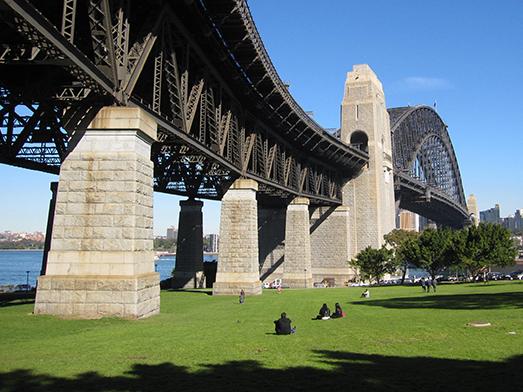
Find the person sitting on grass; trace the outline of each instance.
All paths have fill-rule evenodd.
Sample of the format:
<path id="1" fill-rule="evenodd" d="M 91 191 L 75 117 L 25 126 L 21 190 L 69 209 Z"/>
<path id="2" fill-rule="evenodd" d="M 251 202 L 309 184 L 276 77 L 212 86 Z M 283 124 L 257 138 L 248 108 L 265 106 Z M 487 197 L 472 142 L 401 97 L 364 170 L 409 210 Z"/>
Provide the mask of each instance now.
<path id="1" fill-rule="evenodd" d="M 317 315 L 316 319 L 326 320 L 330 318 L 330 310 L 325 302 L 320 309 L 319 312 L 318 317 Z"/>
<path id="2" fill-rule="evenodd" d="M 331 318 L 341 318 L 345 316 L 345 313 L 343 312 L 341 307 L 339 303 L 336 303 L 335 306 L 335 311 L 331 316 Z"/>
<path id="3" fill-rule="evenodd" d="M 291 327 L 291 320 L 287 318 L 287 316 L 285 312 L 284 311 L 281 315 L 280 319 L 274 321 L 276 334 L 281 335 L 283 335 L 292 334 L 296 332 L 296 328 Z"/>
<path id="4" fill-rule="evenodd" d="M 370 298 L 370 292 L 368 288 L 361 294 L 361 296 L 359 297 L 364 298 Z"/>

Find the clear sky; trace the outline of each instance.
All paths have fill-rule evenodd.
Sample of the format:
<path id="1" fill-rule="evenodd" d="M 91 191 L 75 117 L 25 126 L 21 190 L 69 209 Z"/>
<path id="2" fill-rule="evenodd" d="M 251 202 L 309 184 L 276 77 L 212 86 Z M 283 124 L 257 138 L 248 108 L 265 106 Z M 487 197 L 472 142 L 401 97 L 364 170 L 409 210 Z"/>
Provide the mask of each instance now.
<path id="1" fill-rule="evenodd" d="M 458 159 L 466 195 L 475 193 L 480 211 L 500 203 L 502 216 L 507 216 L 523 205 L 523 0 L 480 1 L 433 0 L 429 1 L 407 0 L 376 0 L 361 2 L 342 0 L 250 0 L 249 5 L 268 52 L 282 79 L 291 85 L 290 91 L 305 110 L 314 112 L 315 119 L 326 128 L 339 128 L 339 111 L 346 74 L 354 64 L 368 63 L 383 83 L 388 107 L 437 103 L 437 110 L 447 124 Z M 26 231 L 45 230 L 49 195 L 49 181 L 56 176 L 0 165 L 0 230 Z M 165 234 L 166 227 L 177 224 L 180 198 L 155 193 L 155 234 Z M 204 233 L 219 232 L 219 202 L 204 202 Z"/>

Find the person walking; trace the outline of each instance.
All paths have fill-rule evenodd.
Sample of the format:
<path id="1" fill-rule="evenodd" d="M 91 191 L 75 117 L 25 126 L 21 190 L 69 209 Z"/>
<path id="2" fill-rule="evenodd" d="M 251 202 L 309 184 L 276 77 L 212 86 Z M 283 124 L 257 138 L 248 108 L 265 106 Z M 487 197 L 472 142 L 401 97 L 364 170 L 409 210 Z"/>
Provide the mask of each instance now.
<path id="1" fill-rule="evenodd" d="M 427 277 L 425 277 L 425 284 L 427 293 L 430 293 L 430 287 L 431 287 L 429 278 Z"/>
<path id="2" fill-rule="evenodd" d="M 423 278 L 420 278 L 421 286 L 424 292 L 428 291 L 426 289 L 425 281 L 425 278 L 421 277 Z"/>
<path id="3" fill-rule="evenodd" d="M 243 289 L 241 289 L 239 297 L 239 303 L 242 304 L 245 302 L 245 293 Z"/>
<path id="4" fill-rule="evenodd" d="M 433 278 L 431 282 L 431 284 L 434 294 L 436 291 L 437 283 L 437 279 L 435 278 Z"/>

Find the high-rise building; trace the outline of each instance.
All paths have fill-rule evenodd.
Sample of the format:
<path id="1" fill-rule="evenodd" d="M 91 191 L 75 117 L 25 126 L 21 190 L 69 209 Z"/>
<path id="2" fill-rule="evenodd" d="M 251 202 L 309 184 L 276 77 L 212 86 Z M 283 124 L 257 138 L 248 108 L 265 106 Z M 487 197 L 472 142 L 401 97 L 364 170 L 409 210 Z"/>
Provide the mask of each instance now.
<path id="1" fill-rule="evenodd" d="M 218 253 L 219 249 L 219 235 L 217 234 L 209 234 L 209 251 L 213 253 Z"/>
<path id="2" fill-rule="evenodd" d="M 515 224 L 515 218 L 512 216 L 507 216 L 509 217 L 502 218 L 502 225 L 509 230 L 513 232 L 516 229 Z"/>
<path id="3" fill-rule="evenodd" d="M 481 222 L 494 223 L 500 224 L 501 222 L 500 215 L 500 211 L 499 204 L 495 204 L 495 207 L 480 212 L 480 220 Z"/>
<path id="4" fill-rule="evenodd" d="M 472 222 L 470 222 L 476 226 L 478 226 L 479 225 L 480 217 L 479 209 L 478 209 L 476 197 L 475 198 L 474 194 L 470 194 L 468 198 L 467 199 L 467 206 L 469 214 L 470 217 Z"/>
<path id="5" fill-rule="evenodd" d="M 523 230 L 523 209 L 517 209 L 514 216 L 515 224 L 515 230 Z"/>
<path id="6" fill-rule="evenodd" d="M 419 227 L 419 216 L 411 211 L 405 210 L 400 210 L 398 216 L 398 220 L 397 227 L 402 230 L 411 231 L 418 231 Z"/>
<path id="7" fill-rule="evenodd" d="M 167 228 L 166 237 L 167 239 L 176 240 L 177 238 L 177 231 L 175 227 L 173 226 L 169 226 L 171 227 Z"/>

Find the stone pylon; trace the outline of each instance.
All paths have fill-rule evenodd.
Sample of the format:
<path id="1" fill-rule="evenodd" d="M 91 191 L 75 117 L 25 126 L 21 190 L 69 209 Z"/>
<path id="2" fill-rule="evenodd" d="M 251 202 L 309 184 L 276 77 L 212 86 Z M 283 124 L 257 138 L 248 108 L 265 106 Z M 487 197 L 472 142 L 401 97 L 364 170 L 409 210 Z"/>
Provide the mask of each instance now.
<path id="1" fill-rule="evenodd" d="M 302 197 L 297 197 L 287 206 L 285 233 L 285 256 L 283 266 L 283 284 L 293 288 L 309 288 L 313 286 L 312 278 L 311 253 L 309 214 L 309 199 Z"/>
<path id="2" fill-rule="evenodd" d="M 150 145 L 156 138 L 156 123 L 141 108 L 105 107 L 98 114 L 61 166 L 50 252 L 48 256 L 46 275 L 39 278 L 34 313 L 75 317 L 94 318 L 104 316 L 135 318 L 147 317 L 159 313 L 159 274 L 154 272 L 153 233 L 153 164 L 150 159 Z"/>
<path id="3" fill-rule="evenodd" d="M 203 236 L 202 213 L 203 202 L 198 200 L 188 199 L 190 200 L 180 201 L 180 207 L 179 222 L 176 255 L 176 263 L 173 278 L 173 288 L 200 288 L 205 287 L 203 275 Z"/>
<path id="4" fill-rule="evenodd" d="M 242 288 L 247 295 L 261 294 L 261 282 L 259 277 L 258 250 L 258 219 L 256 195 L 259 186 L 255 181 L 247 179 L 237 179 L 222 198 L 220 229 L 220 244 L 216 280 L 213 286 L 213 295 L 238 295 Z"/>
<path id="5" fill-rule="evenodd" d="M 369 163 L 356 178 L 350 181 L 343 189 L 343 204 L 350 207 L 351 230 L 354 234 L 351 238 L 351 248 L 354 256 L 367 246 L 378 248 L 383 244 L 383 236 L 395 228 L 395 209 L 391 136 L 389 116 L 386 107 L 382 85 L 375 74 L 367 64 L 354 66 L 352 71 L 348 73 L 345 85 L 345 90 L 342 106 L 341 140 L 346 143 L 369 152 Z"/>

